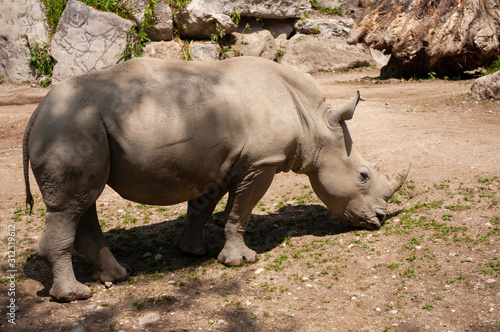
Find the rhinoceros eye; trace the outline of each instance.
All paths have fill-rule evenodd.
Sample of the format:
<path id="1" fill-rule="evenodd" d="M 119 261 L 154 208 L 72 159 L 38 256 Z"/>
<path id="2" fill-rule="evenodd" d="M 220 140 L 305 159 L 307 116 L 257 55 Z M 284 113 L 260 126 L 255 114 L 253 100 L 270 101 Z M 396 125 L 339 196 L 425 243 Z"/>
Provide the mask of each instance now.
<path id="1" fill-rule="evenodd" d="M 360 177 L 362 182 L 366 182 L 369 178 L 369 175 L 367 171 L 364 171 L 360 172 Z"/>

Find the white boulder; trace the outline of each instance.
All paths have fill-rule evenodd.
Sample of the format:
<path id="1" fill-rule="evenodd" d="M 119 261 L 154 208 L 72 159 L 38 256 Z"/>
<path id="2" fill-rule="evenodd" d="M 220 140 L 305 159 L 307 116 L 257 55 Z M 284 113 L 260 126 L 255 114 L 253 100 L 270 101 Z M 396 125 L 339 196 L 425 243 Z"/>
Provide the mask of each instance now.
<path id="1" fill-rule="evenodd" d="M 59 22 L 51 44 L 52 55 L 56 62 L 53 75 L 53 83 L 55 84 L 67 78 L 108 67 L 119 63 L 126 46 L 128 32 L 135 24 L 114 14 L 97 10 L 75 0 L 69 0 Z"/>

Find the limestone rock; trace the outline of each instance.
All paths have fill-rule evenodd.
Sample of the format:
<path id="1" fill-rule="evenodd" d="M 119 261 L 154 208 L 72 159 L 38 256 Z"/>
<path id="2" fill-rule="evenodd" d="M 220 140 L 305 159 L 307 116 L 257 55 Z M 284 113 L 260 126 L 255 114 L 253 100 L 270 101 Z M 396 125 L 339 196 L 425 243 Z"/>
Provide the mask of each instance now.
<path id="1" fill-rule="evenodd" d="M 28 80 L 32 81 L 36 79 L 36 73 L 29 66 L 30 53 L 27 45 L 27 41 L 25 38 L 21 38 L 11 43 L 5 36 L 0 36 L 0 76 L 3 76 L 3 80 L 18 83 L 24 82 Z"/>
<path id="2" fill-rule="evenodd" d="M 160 42 L 152 42 L 147 44 L 143 51 L 143 56 L 146 57 L 164 59 L 179 60 L 183 60 L 182 51 L 182 47 L 179 42 L 175 41 L 162 41 Z"/>
<path id="3" fill-rule="evenodd" d="M 193 42 L 191 45 L 191 56 L 194 61 L 214 61 L 219 60 L 219 47 L 217 44 L 209 42 Z"/>
<path id="4" fill-rule="evenodd" d="M 362 45 L 349 45 L 343 37 L 334 37 L 327 39 L 310 35 L 297 35 L 286 43 L 286 51 L 280 63 L 295 65 L 304 72 L 331 71 L 340 70 L 344 70 L 362 66 L 367 66 L 372 63 L 372 59 L 368 49 Z"/>
<path id="5" fill-rule="evenodd" d="M 170 6 L 164 1 L 157 1 L 157 6 L 154 10 L 155 14 L 155 18 L 154 27 L 147 27 L 146 30 L 149 38 L 153 41 L 172 40 L 173 36 L 173 25 L 172 12 Z M 139 27 L 145 19 L 145 9 L 149 4 L 149 0 L 122 0 L 120 3 L 120 7 L 127 9 Z"/>
<path id="6" fill-rule="evenodd" d="M 356 19 L 363 17 L 367 9 L 372 8 L 378 5 L 382 0 L 317 0 L 317 2 L 320 6 L 330 8 L 341 8 L 343 15 Z"/>
<path id="7" fill-rule="evenodd" d="M 47 43 L 49 39 L 48 34 L 48 27 L 45 21 L 44 7 L 39 0 L 0 0 L 0 75 L 4 76 L 4 80 L 18 83 L 23 82 L 28 80 L 33 81 L 37 79 L 34 69 L 29 67 L 29 45 L 37 43 L 41 46 L 44 42 Z"/>
<path id="8" fill-rule="evenodd" d="M 500 71 L 495 72 L 495 73 L 481 77 L 475 80 L 471 87 L 472 97 L 477 101 L 489 99 L 500 99 Z"/>
<path id="9" fill-rule="evenodd" d="M 98 11 L 76 0 L 69 0 L 59 22 L 51 44 L 52 55 L 56 61 L 53 77 L 53 84 L 70 77 L 109 67 L 118 63 L 125 48 L 128 31 L 133 27 L 133 23 L 120 17 L 116 14 Z"/>
<path id="10" fill-rule="evenodd" d="M 355 22 L 352 18 L 346 18 L 338 17 L 340 18 L 324 19 L 315 19 L 299 20 L 295 23 L 294 27 L 296 32 L 304 34 L 318 34 L 323 37 L 328 38 L 335 36 L 342 36 L 346 37 L 350 31 Z"/>
<path id="11" fill-rule="evenodd" d="M 444 0 L 438 1 L 402 0 L 396 5 L 393 1 L 383 0 L 352 28 L 349 37 L 351 43 L 360 42 L 376 49 L 384 50 L 392 55 L 391 59 L 386 68 L 381 71 L 382 77 L 399 76 L 409 77 L 418 76 L 425 76 L 430 72 L 434 72 L 440 75 L 447 75 L 451 77 L 463 71 L 472 70 L 489 64 L 500 51 L 500 8 L 498 1 L 484 0 Z"/>
<path id="12" fill-rule="evenodd" d="M 217 13 L 221 13 L 229 16 L 235 7 L 241 16 L 246 16 L 264 18 L 274 18 L 278 19 L 291 18 L 299 18 L 304 12 L 306 10 L 311 11 L 310 0 L 193 0 L 186 9 L 191 10 L 194 8 L 198 8 L 202 9 L 206 12 Z"/>
<path id="13" fill-rule="evenodd" d="M 275 39 L 270 31 L 266 30 L 262 30 L 254 32 L 242 34 L 238 33 L 234 33 L 234 35 L 237 39 L 236 43 L 232 47 L 233 49 L 237 49 L 241 51 L 244 56 L 249 56 L 260 57 L 271 60 L 275 59 L 278 52 L 278 46 Z"/>
<path id="14" fill-rule="evenodd" d="M 306 10 L 311 11 L 310 0 L 239 0 L 235 1 L 225 0 L 222 2 L 227 10 L 233 10 L 233 8 L 237 8 L 240 15 L 245 16 L 264 18 L 284 19 L 285 18 L 299 18 Z"/>
<path id="15" fill-rule="evenodd" d="M 184 9 L 177 14 L 176 22 L 179 27 L 180 36 L 199 39 L 210 38 L 212 34 L 219 34 L 218 27 L 228 34 L 233 32 L 236 30 L 236 26 L 229 16 L 224 14 L 218 13 L 202 7 L 196 7 L 191 3 Z"/>
<path id="16" fill-rule="evenodd" d="M 345 4 L 343 3 L 348 1 L 340 0 L 321 0 L 317 1 L 320 5 L 329 8 L 340 8 L 344 5 Z"/>
<path id="17" fill-rule="evenodd" d="M 49 39 L 48 32 L 48 27 L 45 21 L 45 9 L 41 1 L 35 0 L 0 0 L 0 36 L 5 36 L 10 40 L 15 42 L 21 35 L 26 35 L 29 43 L 37 42 L 41 44 L 44 42 L 48 43 Z"/>

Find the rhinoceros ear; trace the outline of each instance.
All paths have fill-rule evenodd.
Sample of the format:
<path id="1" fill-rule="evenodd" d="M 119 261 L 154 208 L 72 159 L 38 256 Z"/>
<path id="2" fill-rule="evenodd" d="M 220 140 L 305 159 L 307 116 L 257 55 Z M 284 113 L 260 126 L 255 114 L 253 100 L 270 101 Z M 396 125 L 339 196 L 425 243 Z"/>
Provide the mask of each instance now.
<path id="1" fill-rule="evenodd" d="M 355 109 L 360 99 L 360 94 L 358 90 L 357 93 L 355 97 L 354 97 L 338 109 L 332 112 L 329 116 L 329 122 L 332 123 L 346 121 L 352 119 Z"/>

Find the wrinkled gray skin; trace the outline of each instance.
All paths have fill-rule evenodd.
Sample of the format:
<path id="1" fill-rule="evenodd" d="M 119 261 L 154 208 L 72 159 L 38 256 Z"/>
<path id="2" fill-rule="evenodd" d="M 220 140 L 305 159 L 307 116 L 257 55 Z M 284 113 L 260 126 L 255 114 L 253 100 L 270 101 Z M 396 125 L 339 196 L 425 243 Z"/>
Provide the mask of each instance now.
<path id="1" fill-rule="evenodd" d="M 245 245 L 243 237 L 252 209 L 265 193 L 276 173 L 290 171 L 308 175 L 315 191 L 331 212 L 355 225 L 371 229 L 379 228 L 384 219 L 388 200 L 401 185 L 408 174 L 409 168 L 389 178 L 379 175 L 359 154 L 353 145 L 345 121 L 352 117 L 359 95 L 337 110 L 331 108 L 318 84 L 308 75 L 293 67 L 255 58 L 243 57 L 214 63 L 172 62 L 153 59 L 135 59 L 105 70 L 74 78 L 54 87 L 34 112 L 26 128 L 23 145 L 25 175 L 28 207 L 33 203 L 28 180 L 29 161 L 47 207 L 46 224 L 40 241 L 38 253 L 51 268 L 54 279 L 50 294 L 59 301 L 90 298 L 92 290 L 75 279 L 70 255 L 74 249 L 89 259 L 95 266 L 94 278 L 112 282 L 128 279 L 128 269 L 118 263 L 105 243 L 96 212 L 96 200 L 107 184 L 126 199 L 145 204 L 168 205 L 189 201 L 184 229 L 176 246 L 184 252 L 197 255 L 205 254 L 207 249 L 202 238 L 202 229 L 220 199 L 229 192 L 225 218 L 226 244 L 217 259 L 226 265 L 239 265 L 257 260 L 257 254 Z"/>

